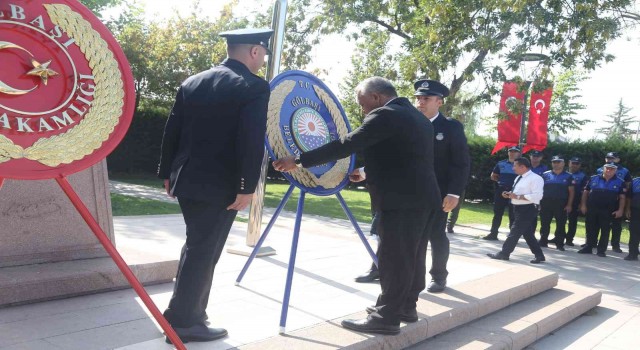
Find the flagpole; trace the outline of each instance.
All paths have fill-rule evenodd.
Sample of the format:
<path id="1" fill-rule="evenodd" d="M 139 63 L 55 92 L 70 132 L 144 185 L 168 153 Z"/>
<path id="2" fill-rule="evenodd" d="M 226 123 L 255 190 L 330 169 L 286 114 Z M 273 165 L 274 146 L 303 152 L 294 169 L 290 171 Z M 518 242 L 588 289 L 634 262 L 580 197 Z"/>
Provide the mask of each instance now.
<path id="1" fill-rule="evenodd" d="M 523 64 L 523 76 L 525 91 L 523 102 L 523 108 L 521 117 L 521 121 L 519 142 L 519 146 L 522 151 L 526 143 L 526 121 L 528 117 L 528 104 L 529 92 L 533 82 L 532 80 L 528 80 L 526 74 L 526 67 L 525 62 L 538 62 L 538 66 L 542 62 L 547 60 L 550 58 L 548 56 L 540 53 L 525 53 L 520 56 L 521 60 L 521 64 Z"/>

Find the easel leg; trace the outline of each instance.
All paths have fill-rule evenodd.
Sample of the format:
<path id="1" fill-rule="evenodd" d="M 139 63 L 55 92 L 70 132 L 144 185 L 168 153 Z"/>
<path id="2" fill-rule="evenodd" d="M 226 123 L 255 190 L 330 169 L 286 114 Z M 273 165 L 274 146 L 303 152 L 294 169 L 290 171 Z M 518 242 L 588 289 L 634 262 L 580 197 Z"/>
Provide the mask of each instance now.
<path id="1" fill-rule="evenodd" d="M 300 229 L 306 191 L 301 191 L 298 203 L 295 223 L 289 262 L 288 266 L 288 270 L 283 301 L 280 322 L 280 328 L 279 332 L 281 335 L 285 333 L 286 322 L 293 276 L 294 270 Z"/>
<path id="2" fill-rule="evenodd" d="M 273 215 L 271 219 L 253 250 L 251 254 L 238 277 L 237 277 L 235 285 L 239 285 L 239 284 L 244 276 L 253 260 L 257 254 L 262 245 L 279 215 L 282 210 L 285 206 L 289 199 L 295 187 L 294 185 L 290 185 L 290 186 Z"/>
<path id="3" fill-rule="evenodd" d="M 176 348 L 180 350 L 186 350 L 186 348 L 171 326 L 161 313 L 136 277 L 106 235 L 72 187 L 66 177 L 55 178 L 78 212 L 83 218 L 112 259 L 149 310 Z"/>
<path id="4" fill-rule="evenodd" d="M 378 259 L 365 237 L 362 231 L 354 217 L 343 198 L 339 192 L 336 195 L 343 209 L 350 220 L 357 233 L 375 264 L 378 266 Z"/>

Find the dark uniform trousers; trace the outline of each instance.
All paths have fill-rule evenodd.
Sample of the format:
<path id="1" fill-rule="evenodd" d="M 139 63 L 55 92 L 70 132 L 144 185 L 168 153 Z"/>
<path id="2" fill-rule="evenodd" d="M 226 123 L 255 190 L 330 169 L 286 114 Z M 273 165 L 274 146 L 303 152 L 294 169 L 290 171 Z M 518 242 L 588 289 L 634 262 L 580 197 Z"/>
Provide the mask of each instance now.
<path id="1" fill-rule="evenodd" d="M 186 225 L 186 242 L 182 249 L 173 295 L 167 309 L 164 314 L 171 325 L 175 327 L 185 328 L 204 323 L 207 318 L 206 310 L 208 303 L 214 270 L 223 250 L 228 234 L 238 211 L 225 209 L 233 201 L 234 195 L 227 199 L 211 202 L 178 197 L 178 199 Z"/>
<path id="2" fill-rule="evenodd" d="M 452 228 L 453 228 L 457 221 L 459 216 L 459 212 L 461 208 L 461 206 L 465 199 L 466 194 L 464 190 L 460 196 L 459 201 L 457 205 L 449 214 L 447 220 L 447 227 Z"/>
<path id="3" fill-rule="evenodd" d="M 502 192 L 507 190 L 501 187 L 497 187 L 494 194 L 494 203 L 493 208 L 494 214 L 492 222 L 490 233 L 492 235 L 497 235 L 502 222 L 504 212 L 506 207 L 508 209 L 509 223 L 509 229 L 513 223 L 514 219 L 514 215 L 512 206 L 510 203 L 510 199 L 502 198 Z"/>
<path id="4" fill-rule="evenodd" d="M 543 198 L 541 202 L 540 211 L 540 221 L 541 225 L 540 230 L 540 243 L 547 243 L 552 219 L 555 219 L 556 223 L 555 238 L 558 245 L 563 247 L 566 233 L 565 232 L 565 227 L 567 219 L 567 214 L 564 209 L 567 201 L 567 199 L 555 198 Z"/>
<path id="5" fill-rule="evenodd" d="M 632 209 L 630 222 L 629 227 L 630 232 L 629 247 L 629 256 L 634 257 L 638 257 L 639 252 L 640 236 L 640 209 Z"/>
<path id="6" fill-rule="evenodd" d="M 438 209 L 435 214 L 432 231 L 428 232 L 428 239 L 431 244 L 432 265 L 429 272 L 433 280 L 438 281 L 446 281 L 448 274 L 447 268 L 446 268 L 450 252 L 450 243 L 445 231 L 448 213 Z M 420 263 L 424 266 L 426 256 L 422 255 Z M 425 245 L 424 252 L 426 255 L 427 248 Z"/>
<path id="7" fill-rule="evenodd" d="M 574 201 L 572 207 L 572 211 L 568 215 L 567 222 L 568 220 L 566 235 L 566 243 L 573 242 L 576 233 L 578 218 L 580 214 L 579 209 L 579 202 Z"/>
<path id="8" fill-rule="evenodd" d="M 612 218 L 611 223 L 611 246 L 614 248 L 620 248 L 620 241 L 622 229 L 622 225 L 623 219 L 622 217 L 620 218 Z"/>
<path id="9" fill-rule="evenodd" d="M 597 251 L 600 253 L 605 253 L 608 247 L 611 225 L 613 218 L 611 211 L 607 210 L 597 210 L 591 209 L 587 211 L 585 223 L 586 228 L 587 244 L 590 248 L 597 247 Z M 600 233 L 600 238 L 598 241 L 598 233 Z"/>
<path id="10" fill-rule="evenodd" d="M 545 257 L 535 237 L 535 227 L 537 222 L 538 206 L 533 204 L 526 204 L 524 205 L 513 205 L 514 219 L 510 232 L 505 241 L 502 248 L 501 254 L 508 257 L 514 250 L 521 236 L 523 236 L 532 253 L 537 257 Z"/>
<path id="11" fill-rule="evenodd" d="M 378 231 L 381 239 L 378 250 L 381 292 L 376 303 L 379 312 L 372 314 L 372 317 L 381 317 L 382 323 L 399 325 L 398 313 L 403 310 L 415 309 L 419 294 L 426 286 L 425 277 L 426 271 L 424 261 L 428 244 L 428 233 L 433 225 L 438 209 L 384 210 L 380 212 Z"/>

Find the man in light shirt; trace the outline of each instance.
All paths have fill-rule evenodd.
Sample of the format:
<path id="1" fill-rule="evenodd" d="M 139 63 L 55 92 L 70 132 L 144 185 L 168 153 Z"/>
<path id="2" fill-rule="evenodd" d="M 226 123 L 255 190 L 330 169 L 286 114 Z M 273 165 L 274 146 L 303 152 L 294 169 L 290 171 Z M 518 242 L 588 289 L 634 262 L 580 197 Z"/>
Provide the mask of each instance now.
<path id="1" fill-rule="evenodd" d="M 528 159 L 520 157 L 514 161 L 513 169 L 518 176 L 516 177 L 512 191 L 505 191 L 502 195 L 505 199 L 510 199 L 513 206 L 514 214 L 514 221 L 509 234 L 500 252 L 487 254 L 491 259 L 505 260 L 509 260 L 509 256 L 514 250 L 520 237 L 524 236 L 527 244 L 534 255 L 534 259 L 530 261 L 533 264 L 538 264 L 545 261 L 545 257 L 535 237 L 535 229 L 539 203 L 543 196 L 544 184 L 544 180 L 531 171 L 531 164 Z"/>

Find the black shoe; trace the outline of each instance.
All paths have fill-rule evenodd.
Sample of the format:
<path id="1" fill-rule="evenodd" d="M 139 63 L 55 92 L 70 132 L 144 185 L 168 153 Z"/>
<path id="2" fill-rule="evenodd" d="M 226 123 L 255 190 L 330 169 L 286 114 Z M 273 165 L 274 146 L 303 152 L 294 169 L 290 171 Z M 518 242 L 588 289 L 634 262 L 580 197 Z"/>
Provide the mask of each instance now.
<path id="1" fill-rule="evenodd" d="M 174 327 L 175 332 L 177 333 L 183 343 L 188 343 L 189 341 L 200 342 L 204 342 L 211 341 L 222 338 L 228 335 L 227 329 L 219 328 L 208 328 L 203 324 L 199 324 L 191 327 L 185 328 Z M 168 336 L 165 340 L 168 345 L 172 343 Z"/>
<path id="2" fill-rule="evenodd" d="M 370 270 L 363 274 L 355 278 L 355 282 L 362 283 L 367 283 L 372 282 L 379 279 L 380 278 L 379 271 L 378 269 L 370 269 Z"/>
<path id="3" fill-rule="evenodd" d="M 483 237 L 480 237 L 484 240 L 494 241 L 498 241 L 497 233 L 496 235 L 490 234 L 488 235 L 487 235 Z"/>
<path id="4" fill-rule="evenodd" d="M 541 241 L 538 241 L 540 247 L 542 247 L 547 248 L 548 246 L 548 241 L 544 241 L 540 240 Z"/>
<path id="5" fill-rule="evenodd" d="M 624 256 L 624 260 L 631 261 L 636 261 L 638 260 L 638 256 L 634 256 L 628 255 L 625 257 Z"/>
<path id="6" fill-rule="evenodd" d="M 394 335 L 400 333 L 400 329 L 399 325 L 393 325 L 385 324 L 378 320 L 369 316 L 368 318 L 359 320 L 347 319 L 342 321 L 341 324 L 344 328 L 366 333 L 373 333 Z"/>
<path id="7" fill-rule="evenodd" d="M 509 257 L 504 255 L 503 254 L 499 252 L 500 253 L 488 253 L 487 256 L 493 259 L 499 260 L 503 260 L 508 261 L 509 259 Z"/>
<path id="8" fill-rule="evenodd" d="M 619 248 L 621 247 L 612 247 L 612 251 L 616 253 L 623 253 L 623 251 Z"/>
<path id="9" fill-rule="evenodd" d="M 565 248 L 561 245 L 556 245 L 556 249 L 560 251 L 565 251 Z"/>
<path id="10" fill-rule="evenodd" d="M 539 264 L 546 261 L 545 257 L 543 256 L 539 257 L 536 257 L 532 260 L 529 262 L 532 264 Z"/>
<path id="11" fill-rule="evenodd" d="M 575 244 L 571 241 L 567 241 L 565 244 L 565 245 L 570 246 L 575 246 Z"/>
<path id="12" fill-rule="evenodd" d="M 606 257 L 606 254 L 603 252 L 597 252 L 597 253 L 596 255 L 600 257 Z"/>
<path id="13" fill-rule="evenodd" d="M 453 234 L 454 232 L 453 227 L 451 226 L 447 226 L 446 231 L 448 233 Z"/>
<path id="14" fill-rule="evenodd" d="M 428 286 L 427 291 L 431 293 L 440 293 L 444 291 L 446 287 L 446 280 L 431 280 L 430 284 Z"/>
<path id="15" fill-rule="evenodd" d="M 586 242 L 585 244 L 582 244 L 581 247 L 586 247 L 587 246 Z"/>
<path id="16" fill-rule="evenodd" d="M 398 315 L 398 317 L 402 322 L 409 323 L 417 322 L 419 318 L 418 319 L 417 309 L 413 308 L 409 310 L 402 310 Z M 367 314 L 370 314 L 378 311 L 378 309 L 374 306 L 367 306 L 366 309 Z"/>
<path id="17" fill-rule="evenodd" d="M 578 251 L 577 252 L 577 253 L 582 254 L 593 254 L 592 248 L 588 246 L 584 246 L 583 248 Z"/>

